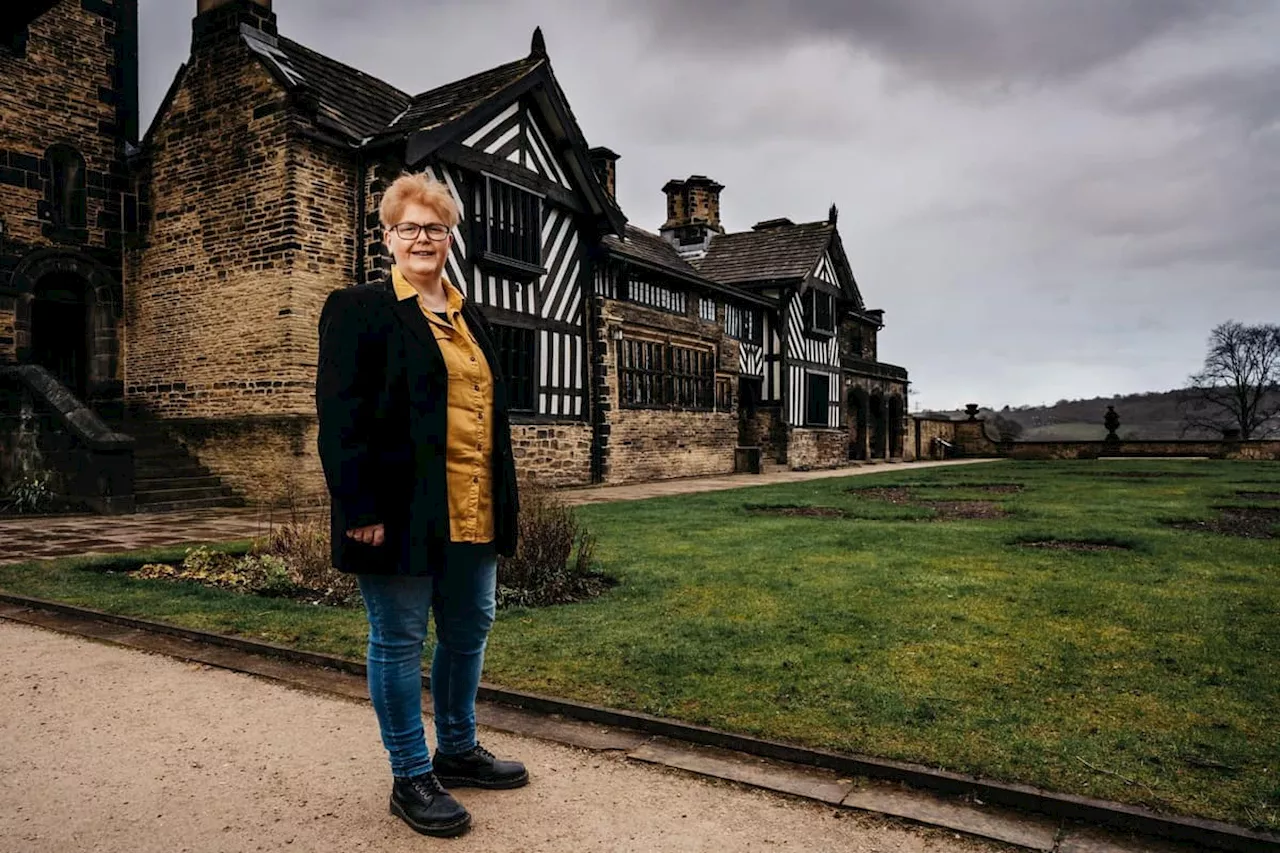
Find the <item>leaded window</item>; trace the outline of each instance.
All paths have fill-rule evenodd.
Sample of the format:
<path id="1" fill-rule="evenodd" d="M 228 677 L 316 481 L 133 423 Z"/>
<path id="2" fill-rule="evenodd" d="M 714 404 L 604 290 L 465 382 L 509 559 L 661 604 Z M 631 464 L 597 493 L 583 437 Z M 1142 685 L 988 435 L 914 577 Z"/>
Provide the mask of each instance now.
<path id="1" fill-rule="evenodd" d="M 758 344 L 762 343 L 762 317 L 759 309 L 730 305 L 726 305 L 725 318 L 725 329 L 728 336 L 750 343 Z"/>
<path id="2" fill-rule="evenodd" d="M 542 199 L 537 195 L 486 174 L 480 183 L 476 227 L 480 261 L 503 267 L 505 272 L 531 277 L 543 275 L 541 235 L 542 215 Z"/>
<path id="3" fill-rule="evenodd" d="M 625 406 L 655 408 L 710 409 L 714 406 L 715 357 L 711 351 L 644 340 L 625 339 L 619 342 L 618 354 L 621 404 Z"/>
<path id="4" fill-rule="evenodd" d="M 535 412 L 537 366 L 536 338 L 534 330 L 529 328 L 497 324 L 492 324 L 499 370 L 506 381 L 509 410 Z"/>
<path id="5" fill-rule="evenodd" d="M 79 151 L 69 145 L 57 144 L 46 150 L 45 158 L 49 179 L 46 185 L 45 218 L 55 228 L 63 231 L 86 228 L 87 218 L 86 163 Z"/>
<path id="6" fill-rule="evenodd" d="M 686 295 L 683 291 L 657 283 L 633 278 L 628 283 L 627 299 L 632 302 L 676 314 L 686 314 Z"/>

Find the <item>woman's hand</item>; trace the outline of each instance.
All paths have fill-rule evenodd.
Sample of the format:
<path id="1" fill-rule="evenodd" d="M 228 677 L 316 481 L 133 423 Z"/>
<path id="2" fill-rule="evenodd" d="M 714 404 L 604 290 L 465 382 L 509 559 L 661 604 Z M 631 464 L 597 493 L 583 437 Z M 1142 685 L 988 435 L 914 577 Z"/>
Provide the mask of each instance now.
<path id="1" fill-rule="evenodd" d="M 379 546 L 383 544 L 385 536 L 385 529 L 383 524 L 377 524 L 351 529 L 346 531 L 346 535 L 356 541 L 366 545 Z"/>

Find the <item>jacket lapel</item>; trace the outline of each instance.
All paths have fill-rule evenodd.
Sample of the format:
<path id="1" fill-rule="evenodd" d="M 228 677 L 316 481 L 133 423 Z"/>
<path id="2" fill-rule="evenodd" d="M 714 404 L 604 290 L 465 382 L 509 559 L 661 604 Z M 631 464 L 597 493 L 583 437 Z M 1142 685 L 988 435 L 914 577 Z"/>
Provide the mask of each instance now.
<path id="1" fill-rule="evenodd" d="M 429 323 L 423 314 L 417 300 L 413 299 L 396 300 L 394 291 L 390 292 L 394 301 L 393 312 L 415 337 L 430 350 L 439 350 Z"/>

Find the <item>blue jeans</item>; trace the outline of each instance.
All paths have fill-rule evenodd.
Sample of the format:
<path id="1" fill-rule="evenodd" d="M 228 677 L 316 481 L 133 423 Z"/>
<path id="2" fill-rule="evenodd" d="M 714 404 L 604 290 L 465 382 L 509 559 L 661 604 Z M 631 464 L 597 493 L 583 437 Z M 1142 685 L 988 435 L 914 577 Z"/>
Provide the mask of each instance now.
<path id="1" fill-rule="evenodd" d="M 422 654 L 428 627 L 428 610 L 435 616 L 436 638 L 430 681 L 438 751 L 447 754 L 465 753 L 476 745 L 475 704 L 487 639 L 496 611 L 496 555 L 492 544 L 451 543 L 445 547 L 445 565 L 429 576 L 357 574 L 370 626 L 367 659 L 368 687 L 394 777 L 408 777 L 432 771 L 432 764 L 425 738 L 422 713 Z"/>

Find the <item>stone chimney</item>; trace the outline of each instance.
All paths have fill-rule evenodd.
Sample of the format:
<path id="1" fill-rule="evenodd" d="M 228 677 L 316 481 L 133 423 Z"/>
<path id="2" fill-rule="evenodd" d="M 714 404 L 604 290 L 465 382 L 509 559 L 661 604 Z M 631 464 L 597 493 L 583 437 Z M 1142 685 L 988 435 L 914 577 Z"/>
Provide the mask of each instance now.
<path id="1" fill-rule="evenodd" d="M 590 149 L 589 154 L 594 172 L 610 198 L 616 204 L 616 162 L 619 158 L 618 154 L 605 147 L 595 147 Z"/>
<path id="2" fill-rule="evenodd" d="M 720 193 L 724 186 L 702 175 L 693 175 L 685 180 L 671 180 L 662 188 L 667 197 L 667 220 L 660 230 L 661 235 L 676 248 L 680 255 L 687 259 L 696 259 L 704 256 L 713 236 L 724 232 L 720 220 Z"/>
<path id="3" fill-rule="evenodd" d="M 228 37 L 237 38 L 242 27 L 248 27 L 273 38 L 278 35 L 276 16 L 272 9 L 272 0 L 197 0 L 197 12 L 193 22 L 193 48 L 217 45 Z"/>

